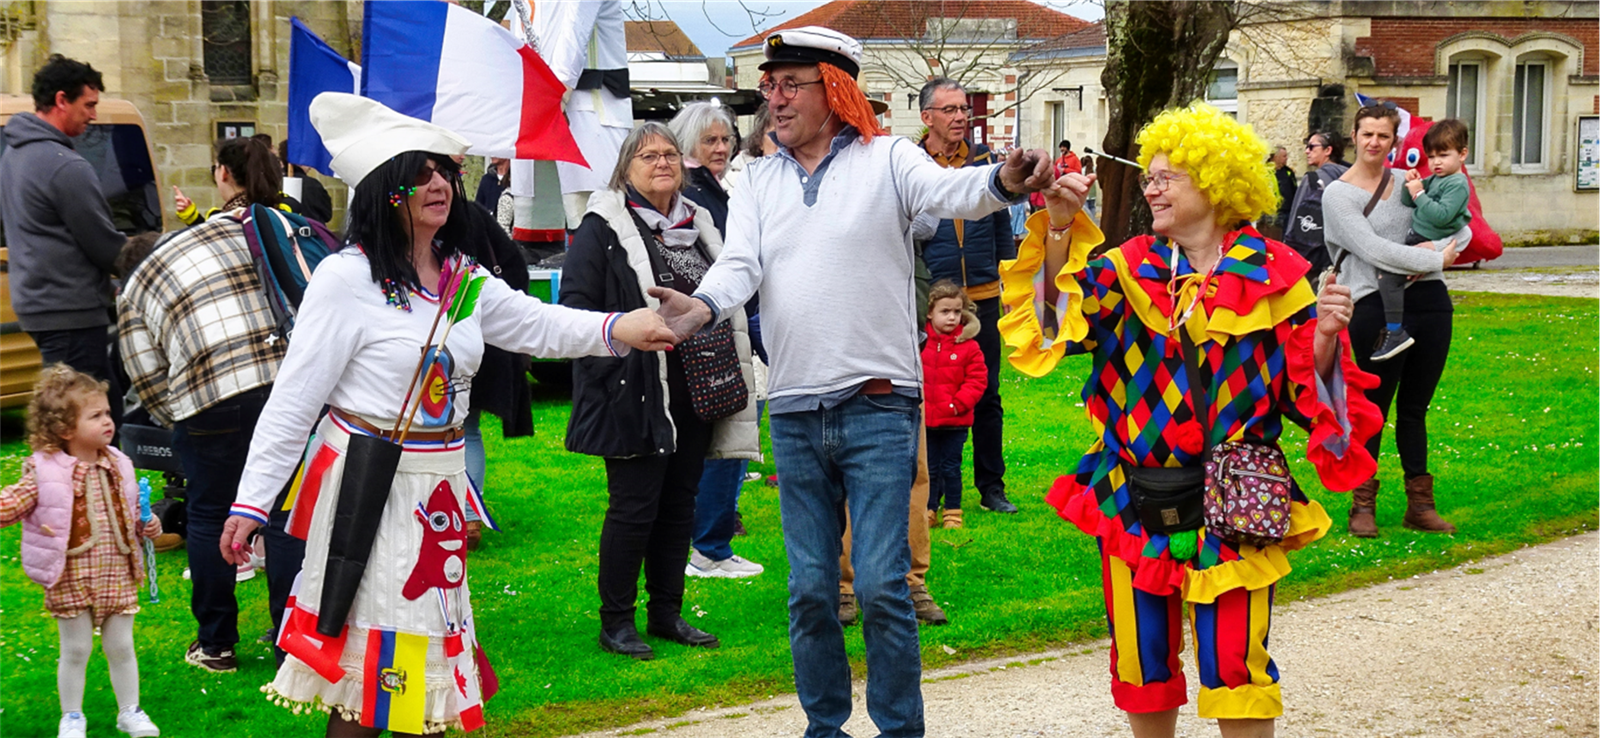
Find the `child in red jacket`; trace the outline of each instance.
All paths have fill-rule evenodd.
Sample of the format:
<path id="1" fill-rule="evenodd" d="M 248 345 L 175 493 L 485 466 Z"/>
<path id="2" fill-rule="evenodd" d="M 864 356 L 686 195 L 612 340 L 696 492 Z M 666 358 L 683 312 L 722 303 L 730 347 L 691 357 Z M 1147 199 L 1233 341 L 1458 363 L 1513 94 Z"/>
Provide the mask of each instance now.
<path id="1" fill-rule="evenodd" d="M 927 338 L 922 351 L 930 484 L 929 505 L 930 528 L 943 506 L 943 528 L 961 528 L 962 456 L 975 406 L 986 391 L 987 372 L 981 349 L 974 340 L 979 328 L 974 302 L 951 280 L 941 280 L 932 285 L 929 295 Z"/>

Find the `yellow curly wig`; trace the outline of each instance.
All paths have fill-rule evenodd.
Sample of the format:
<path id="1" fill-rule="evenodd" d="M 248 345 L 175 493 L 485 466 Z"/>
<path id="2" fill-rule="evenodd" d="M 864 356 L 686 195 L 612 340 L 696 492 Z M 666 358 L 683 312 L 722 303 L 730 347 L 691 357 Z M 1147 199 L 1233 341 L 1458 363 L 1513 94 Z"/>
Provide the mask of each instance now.
<path id="1" fill-rule="evenodd" d="M 81 410 L 91 396 L 107 392 L 109 384 L 74 369 L 64 363 L 55 363 L 43 368 L 35 385 L 26 420 L 29 445 L 36 452 L 61 451 L 65 449 L 65 437 L 76 428 Z"/>
<path id="2" fill-rule="evenodd" d="M 1242 124 L 1211 106 L 1196 102 L 1185 108 L 1167 110 L 1161 113 L 1137 135 L 1136 143 L 1140 148 L 1138 163 L 1146 169 L 1157 154 L 1166 154 L 1171 165 L 1184 171 L 1212 204 L 1219 224 L 1231 227 L 1241 221 L 1253 221 L 1262 215 L 1276 211 L 1280 198 L 1271 166 L 1266 160 L 1269 145 L 1255 134 L 1251 126 Z"/>

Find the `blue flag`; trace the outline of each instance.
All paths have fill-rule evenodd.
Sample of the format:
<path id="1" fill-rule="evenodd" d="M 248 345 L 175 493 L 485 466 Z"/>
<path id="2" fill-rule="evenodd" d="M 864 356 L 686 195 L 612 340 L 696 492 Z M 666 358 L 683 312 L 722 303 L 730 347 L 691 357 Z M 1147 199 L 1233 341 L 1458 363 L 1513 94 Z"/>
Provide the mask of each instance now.
<path id="1" fill-rule="evenodd" d="M 322 92 L 358 93 L 361 66 L 348 61 L 316 35 L 297 18 L 293 16 L 289 70 L 287 155 L 290 163 L 312 168 L 324 173 L 331 173 L 331 156 L 309 119 L 309 107 L 313 99 Z"/>

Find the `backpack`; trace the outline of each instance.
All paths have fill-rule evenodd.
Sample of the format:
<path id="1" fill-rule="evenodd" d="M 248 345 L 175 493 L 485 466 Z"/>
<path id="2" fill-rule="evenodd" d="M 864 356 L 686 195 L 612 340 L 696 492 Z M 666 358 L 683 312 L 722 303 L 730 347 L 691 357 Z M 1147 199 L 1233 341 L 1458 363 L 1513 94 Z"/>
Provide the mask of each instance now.
<path id="1" fill-rule="evenodd" d="M 313 270 L 325 257 L 340 250 L 342 245 L 323 223 L 292 213 L 254 203 L 246 212 L 243 227 L 247 243 L 258 270 L 270 308 L 277 323 L 277 334 L 288 340 L 293 329 L 295 318 Z"/>
<path id="2" fill-rule="evenodd" d="M 1338 179 L 1349 168 L 1342 165 L 1329 163 L 1307 174 L 1302 185 L 1297 189 L 1289 222 L 1283 224 L 1283 241 L 1304 255 L 1310 250 L 1324 248 L 1322 197 L 1325 187 Z"/>

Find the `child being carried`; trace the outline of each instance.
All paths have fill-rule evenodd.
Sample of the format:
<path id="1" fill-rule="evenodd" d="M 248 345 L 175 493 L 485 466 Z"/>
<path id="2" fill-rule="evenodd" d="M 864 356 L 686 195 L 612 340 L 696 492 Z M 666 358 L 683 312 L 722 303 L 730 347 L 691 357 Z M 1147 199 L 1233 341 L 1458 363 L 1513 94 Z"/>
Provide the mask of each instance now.
<path id="1" fill-rule="evenodd" d="M 1407 244 L 1441 250 L 1451 242 L 1463 249 L 1471 240 L 1469 203 L 1471 191 L 1467 176 L 1462 170 L 1468 154 L 1468 131 L 1464 123 L 1456 119 L 1445 119 L 1434 124 L 1424 133 L 1423 143 L 1432 175 L 1423 179 L 1415 170 L 1407 170 L 1405 186 L 1401 192 L 1402 204 L 1414 209 L 1412 228 L 1406 239 Z M 1412 282 L 1409 276 L 1378 269 L 1378 289 L 1385 312 L 1385 329 L 1371 358 L 1375 362 L 1387 361 L 1407 349 L 1415 342 L 1401 325 L 1404 308 L 1404 289 Z"/>

